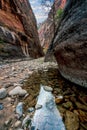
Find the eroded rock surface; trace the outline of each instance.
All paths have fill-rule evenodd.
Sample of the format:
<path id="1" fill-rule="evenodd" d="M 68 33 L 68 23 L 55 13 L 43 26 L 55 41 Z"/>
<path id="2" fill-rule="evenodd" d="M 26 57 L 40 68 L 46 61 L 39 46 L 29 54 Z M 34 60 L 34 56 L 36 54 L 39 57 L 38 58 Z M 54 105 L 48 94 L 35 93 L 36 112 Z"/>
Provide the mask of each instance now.
<path id="1" fill-rule="evenodd" d="M 42 47 L 46 50 L 47 50 L 51 42 L 53 37 L 54 37 L 54 34 L 58 25 L 57 22 L 59 21 L 59 17 L 61 17 L 58 15 L 62 15 L 61 14 L 66 2 L 66 0 L 55 0 L 55 2 L 53 6 L 48 15 L 48 17 L 46 21 L 44 22 L 43 22 L 38 31 L 39 33 L 40 43 Z M 60 14 L 57 13 L 60 12 Z M 54 17 L 56 18 L 53 18 Z"/>
<path id="2" fill-rule="evenodd" d="M 52 52 L 53 52 L 55 56 L 59 66 L 59 69 L 62 75 L 66 78 L 73 82 L 82 86 L 87 87 L 87 1 L 85 0 L 84 1 L 80 0 L 74 0 L 76 1 L 67 2 L 66 7 L 64 11 L 63 17 L 62 17 L 60 25 L 56 32 L 55 37 L 52 44 L 50 46 L 48 52 L 48 55 L 50 55 L 49 53 Z"/>
<path id="3" fill-rule="evenodd" d="M 14 1 L 6 0 L 1 0 L 0 3 L 0 56 L 3 58 L 10 57 L 14 58 L 12 57 L 24 56 L 36 58 L 42 56 L 43 56 L 43 52 L 40 45 L 38 35 L 36 21 L 35 17 L 31 8 L 30 4 L 28 0 L 12 0 Z"/>

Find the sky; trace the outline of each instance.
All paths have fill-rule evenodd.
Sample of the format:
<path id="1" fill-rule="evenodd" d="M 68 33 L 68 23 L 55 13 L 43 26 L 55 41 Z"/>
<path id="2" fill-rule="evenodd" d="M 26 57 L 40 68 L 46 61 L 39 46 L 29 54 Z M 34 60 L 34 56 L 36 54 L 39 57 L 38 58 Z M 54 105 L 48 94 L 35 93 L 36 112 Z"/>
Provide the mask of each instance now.
<path id="1" fill-rule="evenodd" d="M 49 10 L 49 8 L 41 6 L 41 5 L 40 1 L 42 0 L 29 0 L 30 3 L 34 13 L 37 20 L 37 23 L 41 23 L 47 18 Z"/>

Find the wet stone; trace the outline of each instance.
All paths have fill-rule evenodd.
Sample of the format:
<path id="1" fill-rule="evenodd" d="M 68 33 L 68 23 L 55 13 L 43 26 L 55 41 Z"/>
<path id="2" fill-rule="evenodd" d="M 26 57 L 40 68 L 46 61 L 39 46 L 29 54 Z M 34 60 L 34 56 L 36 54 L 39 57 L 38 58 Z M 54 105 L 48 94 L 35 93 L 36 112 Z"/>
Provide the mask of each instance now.
<path id="1" fill-rule="evenodd" d="M 50 92 L 54 91 L 53 90 L 53 88 L 46 86 L 44 86 L 44 90 Z"/>
<path id="2" fill-rule="evenodd" d="M 6 97 L 7 93 L 6 89 L 5 88 L 1 88 L 0 91 L 0 99 L 2 99 Z"/>
<path id="3" fill-rule="evenodd" d="M 29 109 L 28 107 L 28 112 L 30 113 L 35 111 L 34 107 L 30 107 Z"/>
<path id="4" fill-rule="evenodd" d="M 4 108 L 4 107 L 3 103 L 0 103 L 0 110 L 3 110 Z"/>
<path id="5" fill-rule="evenodd" d="M 16 129 L 17 128 L 21 126 L 21 121 L 16 121 L 14 125 Z"/>
<path id="6" fill-rule="evenodd" d="M 35 107 L 36 111 L 37 110 L 42 108 L 42 105 L 37 104 Z"/>
<path id="7" fill-rule="evenodd" d="M 31 122 L 31 119 L 29 115 L 27 115 L 23 120 L 22 124 L 22 128 L 23 126 L 24 128 L 29 126 Z"/>
<path id="8" fill-rule="evenodd" d="M 73 107 L 73 106 L 72 102 L 68 101 L 68 102 L 62 104 L 63 107 L 68 109 Z"/>
<path id="9" fill-rule="evenodd" d="M 66 129 L 69 130 L 78 130 L 79 128 L 79 120 L 78 115 L 69 111 L 67 111 L 66 114 L 65 121 Z"/>
<path id="10" fill-rule="evenodd" d="M 56 104 L 58 104 L 62 102 L 63 100 L 63 96 L 57 96 L 55 99 Z"/>
<path id="11" fill-rule="evenodd" d="M 23 102 L 19 102 L 17 106 L 16 107 L 16 113 L 18 114 L 18 118 L 22 117 L 23 113 Z"/>

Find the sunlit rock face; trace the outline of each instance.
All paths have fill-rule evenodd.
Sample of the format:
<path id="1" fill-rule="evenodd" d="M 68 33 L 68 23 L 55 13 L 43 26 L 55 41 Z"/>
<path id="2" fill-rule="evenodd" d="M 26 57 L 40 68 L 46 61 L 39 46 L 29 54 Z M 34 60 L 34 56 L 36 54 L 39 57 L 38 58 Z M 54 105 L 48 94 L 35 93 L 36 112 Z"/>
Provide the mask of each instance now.
<path id="1" fill-rule="evenodd" d="M 33 118 L 32 127 L 35 129 L 33 130 L 38 130 L 36 129 L 41 130 L 65 130 L 65 126 L 64 125 L 61 117 L 59 111 L 58 111 L 55 103 L 55 99 L 51 92 L 46 90 L 44 90 L 44 86 L 41 86 L 41 88 L 38 98 L 37 105 L 35 106 L 43 106 L 41 107 L 37 107 L 37 111 L 36 109 L 35 114 Z"/>
<path id="2" fill-rule="evenodd" d="M 62 75 L 66 78 L 73 82 L 82 86 L 87 87 L 87 0 L 81 1 L 83 0 L 77 0 L 73 1 L 70 1 L 70 3 L 67 3 L 66 6 L 59 28 L 58 28 L 52 43 L 49 48 L 48 53 L 53 52 L 55 56 L 58 63 L 59 69 Z"/>
<path id="3" fill-rule="evenodd" d="M 38 34 L 37 29 L 36 20 L 32 10 L 30 4 L 28 0 L 0 0 L 0 53 L 2 57 L 8 56 L 13 57 L 18 56 L 23 57 L 23 56 L 28 57 L 39 58 L 37 57 L 43 56 L 43 52 L 39 42 Z"/>
<path id="4" fill-rule="evenodd" d="M 55 0 L 55 6 L 54 11 L 52 8 L 50 11 L 48 15 L 48 17 L 46 21 L 42 23 L 42 24 L 38 31 L 39 35 L 40 41 L 41 46 L 46 50 L 47 50 L 51 42 L 55 32 L 55 30 L 56 29 L 58 25 L 57 22 L 59 18 L 56 18 L 56 15 L 58 10 L 59 9 L 63 9 L 65 5 L 66 1 L 67 0 Z M 53 19 L 53 14 L 54 16 L 55 14 L 54 18 L 55 17 L 55 19 Z M 55 29 L 54 28 L 54 23 L 55 25 Z"/>

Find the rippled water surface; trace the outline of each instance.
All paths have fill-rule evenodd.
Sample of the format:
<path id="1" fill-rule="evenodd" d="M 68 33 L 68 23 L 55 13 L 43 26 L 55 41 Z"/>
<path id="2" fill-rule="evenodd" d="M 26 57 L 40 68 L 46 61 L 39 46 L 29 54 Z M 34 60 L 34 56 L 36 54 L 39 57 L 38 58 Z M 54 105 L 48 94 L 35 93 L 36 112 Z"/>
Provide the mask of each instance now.
<path id="1" fill-rule="evenodd" d="M 41 108 L 36 110 L 35 113 L 32 124 L 33 127 L 35 127 L 35 130 L 38 130 L 36 129 L 41 130 L 65 130 L 65 127 L 62 120 L 62 117 L 61 117 L 59 112 L 57 108 L 55 103 L 55 99 L 51 92 L 47 92 L 49 91 L 44 90 L 44 86 L 41 86 L 41 89 L 38 97 L 37 106 L 41 106 L 39 105 L 43 106 Z"/>

